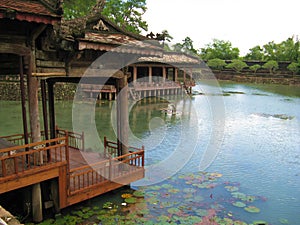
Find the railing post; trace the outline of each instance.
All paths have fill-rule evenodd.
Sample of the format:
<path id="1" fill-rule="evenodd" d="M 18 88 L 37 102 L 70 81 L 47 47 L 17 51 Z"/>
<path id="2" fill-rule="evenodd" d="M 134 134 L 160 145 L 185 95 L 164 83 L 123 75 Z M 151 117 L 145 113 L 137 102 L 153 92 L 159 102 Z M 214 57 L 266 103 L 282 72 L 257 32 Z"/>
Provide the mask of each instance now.
<path id="1" fill-rule="evenodd" d="M 113 157 L 109 156 L 109 178 L 108 176 L 109 180 L 110 182 L 112 178 L 112 158 Z"/>
<path id="2" fill-rule="evenodd" d="M 145 156 L 144 152 L 145 154 L 145 148 L 146 147 L 142 146 L 142 152 L 143 150 L 142 155 L 142 167 L 144 167 L 144 163 L 145 159 L 144 154 Z"/>
<path id="3" fill-rule="evenodd" d="M 107 151 L 107 139 L 105 135 L 104 140 L 104 159 L 106 157 Z"/>
<path id="4" fill-rule="evenodd" d="M 82 146 L 82 151 L 85 151 L 85 145 L 84 132 L 82 132 L 82 144 L 81 148 Z"/>
<path id="5" fill-rule="evenodd" d="M 69 144 L 68 133 L 66 130 L 66 134 L 65 139 L 66 137 L 65 142 L 65 147 L 66 153 L 65 151 L 66 156 L 67 166 L 67 172 L 69 175 L 69 169 L 70 171 L 69 165 L 70 161 L 69 163 Z"/>

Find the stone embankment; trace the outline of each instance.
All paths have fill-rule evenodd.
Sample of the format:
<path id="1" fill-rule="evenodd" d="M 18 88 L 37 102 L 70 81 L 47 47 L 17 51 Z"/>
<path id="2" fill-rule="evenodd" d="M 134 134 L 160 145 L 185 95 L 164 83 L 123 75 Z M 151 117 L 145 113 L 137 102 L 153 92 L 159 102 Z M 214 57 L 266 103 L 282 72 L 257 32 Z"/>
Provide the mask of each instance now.
<path id="1" fill-rule="evenodd" d="M 0 225 L 21 225 L 21 223 L 13 216 L 1 206 L 0 207 Z"/>
<path id="2" fill-rule="evenodd" d="M 19 101 L 20 99 L 20 83 L 17 81 L 0 81 L 0 100 L 13 101 Z M 59 83 L 55 85 L 55 90 L 54 88 L 55 94 L 55 98 L 58 100 L 72 100 L 76 91 L 76 85 L 74 84 L 65 84 Z M 27 91 L 27 86 L 26 89 Z"/>

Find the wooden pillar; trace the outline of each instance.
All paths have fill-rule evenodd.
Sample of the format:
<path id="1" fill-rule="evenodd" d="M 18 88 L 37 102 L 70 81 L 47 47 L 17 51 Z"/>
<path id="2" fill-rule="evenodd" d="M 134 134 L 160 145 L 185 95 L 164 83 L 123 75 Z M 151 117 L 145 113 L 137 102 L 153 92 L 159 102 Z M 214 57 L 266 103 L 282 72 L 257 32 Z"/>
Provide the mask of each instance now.
<path id="1" fill-rule="evenodd" d="M 149 83 L 152 83 L 152 67 L 150 66 L 147 68 L 149 69 L 148 73 L 149 79 Z"/>
<path id="2" fill-rule="evenodd" d="M 26 113 L 27 115 L 26 108 L 26 104 L 25 87 L 24 79 L 23 62 L 23 58 L 24 57 L 20 56 L 20 84 L 21 96 L 22 114 L 23 124 L 24 140 L 25 144 L 28 144 L 28 138 L 29 140 L 28 133 L 28 129 L 27 118 Z"/>
<path id="3" fill-rule="evenodd" d="M 183 70 L 183 74 L 184 84 L 186 81 L 186 72 L 187 71 Z"/>
<path id="4" fill-rule="evenodd" d="M 178 69 L 176 68 L 174 68 L 174 77 L 175 75 L 174 81 L 177 82 L 178 80 Z"/>
<path id="5" fill-rule="evenodd" d="M 50 138 L 53 139 L 56 137 L 55 126 L 55 114 L 54 97 L 54 84 L 52 82 L 48 82 L 48 99 L 49 111 L 50 129 Z"/>
<path id="6" fill-rule="evenodd" d="M 45 139 L 48 140 L 49 140 L 48 129 L 49 131 L 48 126 L 48 119 L 47 106 L 46 89 L 46 82 L 47 81 L 43 80 L 41 82 L 41 90 L 42 100 L 43 116 L 44 125 Z"/>
<path id="7" fill-rule="evenodd" d="M 137 67 L 135 66 L 133 66 L 133 82 L 136 83 L 137 77 Z"/>
<path id="8" fill-rule="evenodd" d="M 36 46 L 35 44 L 37 39 L 44 30 L 46 29 L 47 25 L 42 24 L 31 33 L 29 39 L 27 40 L 31 48 L 31 52 L 30 56 L 28 74 L 27 73 L 28 89 L 28 96 L 29 110 L 30 124 L 32 136 L 32 142 L 37 142 L 41 141 L 40 118 L 39 116 L 38 97 L 39 82 L 38 78 L 32 76 L 32 73 L 36 73 Z M 40 222 L 43 220 L 42 201 L 41 187 L 40 183 L 32 185 L 32 214 L 34 222 Z M 42 154 L 39 154 L 40 165 L 43 161 Z"/>
<path id="9" fill-rule="evenodd" d="M 164 67 L 162 68 L 163 72 L 162 70 L 163 74 L 163 82 L 165 82 L 166 78 L 166 67 Z"/>
<path id="10" fill-rule="evenodd" d="M 127 79 L 127 75 L 124 75 L 124 77 L 117 80 L 117 93 L 118 91 L 117 100 L 117 120 L 118 150 L 118 156 L 122 155 L 127 154 L 129 153 L 128 148 L 128 141 L 129 123 L 128 102 L 128 90 Z"/>

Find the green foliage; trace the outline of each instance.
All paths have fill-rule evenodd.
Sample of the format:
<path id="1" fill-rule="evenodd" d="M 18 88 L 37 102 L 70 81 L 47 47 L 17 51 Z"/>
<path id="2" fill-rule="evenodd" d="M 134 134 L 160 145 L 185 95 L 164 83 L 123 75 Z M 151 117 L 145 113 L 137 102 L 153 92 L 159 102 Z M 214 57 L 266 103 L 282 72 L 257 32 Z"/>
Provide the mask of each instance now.
<path id="1" fill-rule="evenodd" d="M 271 75 L 272 74 L 273 74 L 274 71 L 279 68 L 277 61 L 273 60 L 271 60 L 267 62 L 261 67 L 267 69 L 268 69 Z"/>
<path id="2" fill-rule="evenodd" d="M 254 73 L 258 72 L 256 71 L 262 67 L 258 64 L 255 64 L 249 67 L 251 71 L 253 71 Z"/>
<path id="3" fill-rule="evenodd" d="M 247 60 L 263 60 L 264 56 L 264 53 L 262 48 L 259 45 L 254 47 L 248 50 L 251 51 L 245 55 L 247 56 L 243 57 Z"/>
<path id="4" fill-rule="evenodd" d="M 294 37 L 291 37 L 286 40 L 281 42 L 282 43 L 276 43 L 272 41 L 268 43 L 263 46 L 264 48 L 265 59 L 268 60 L 282 61 L 286 61 L 297 62 L 299 58 L 299 43 L 298 39 L 294 40 Z"/>
<path id="5" fill-rule="evenodd" d="M 63 13 L 64 18 L 68 19 L 72 19 L 84 16 L 85 16 L 92 11 L 91 10 L 96 3 L 96 0 L 90 0 L 88 1 L 84 0 L 65 0 L 63 1 L 63 5 L 64 15 Z"/>
<path id="6" fill-rule="evenodd" d="M 207 44 L 204 48 L 201 48 L 201 58 L 204 60 L 208 60 L 217 58 L 225 60 L 229 60 L 238 59 L 239 57 L 239 52 L 240 52 L 238 48 L 233 48 L 231 42 L 222 40 L 214 39 L 212 43 Z"/>
<path id="7" fill-rule="evenodd" d="M 294 62 L 290 63 L 287 67 L 287 69 L 291 71 L 293 74 L 294 76 L 299 70 L 299 63 Z"/>
<path id="8" fill-rule="evenodd" d="M 236 72 L 240 72 L 243 69 L 247 67 L 247 64 L 244 62 L 240 60 L 236 59 L 233 59 L 235 60 L 231 60 L 233 61 L 227 65 L 226 68 L 234 69 Z"/>
<path id="9" fill-rule="evenodd" d="M 210 68 L 215 69 L 221 70 L 225 67 L 223 66 L 226 66 L 226 62 L 225 61 L 221 59 L 215 58 L 216 59 L 212 59 L 208 60 L 207 64 Z"/>
<path id="10" fill-rule="evenodd" d="M 186 37 L 183 41 L 182 39 L 182 43 L 177 43 L 174 45 L 173 46 L 174 51 L 188 53 L 188 54 L 192 54 L 197 55 L 198 53 L 196 49 L 194 48 L 193 41 L 190 37 Z"/>
<path id="11" fill-rule="evenodd" d="M 139 34 L 143 30 L 147 31 L 148 29 L 148 25 L 146 21 L 144 21 L 142 17 L 144 13 L 145 13 L 147 9 L 146 4 L 146 0 L 106 0 L 106 3 L 102 12 L 103 15 L 107 17 L 119 26 L 128 31 L 131 32 Z"/>

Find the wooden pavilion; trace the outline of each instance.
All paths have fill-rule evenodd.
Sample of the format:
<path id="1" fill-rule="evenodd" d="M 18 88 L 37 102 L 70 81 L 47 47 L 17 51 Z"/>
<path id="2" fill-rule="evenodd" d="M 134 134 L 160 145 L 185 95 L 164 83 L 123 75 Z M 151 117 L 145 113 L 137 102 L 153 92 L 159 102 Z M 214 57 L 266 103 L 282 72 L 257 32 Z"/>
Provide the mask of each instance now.
<path id="1" fill-rule="evenodd" d="M 55 122 L 55 111 L 54 107 L 55 95 L 54 87 L 57 82 L 78 83 L 82 85 L 97 85 L 114 88 L 117 94 L 127 85 L 127 71 L 122 68 L 116 68 L 123 71 L 117 73 L 115 67 L 107 66 L 110 70 L 106 77 L 95 74 L 88 74 L 82 83 L 81 78 L 88 67 L 100 56 L 109 51 L 114 52 L 113 57 L 125 58 L 129 62 L 122 62 L 122 66 L 142 56 L 160 57 L 162 53 L 160 46 L 150 43 L 144 42 L 144 37 L 127 33 L 96 13 L 84 18 L 72 21 L 62 21 L 61 0 L 1 0 L 0 5 L 0 75 L 18 75 L 20 80 L 23 123 L 24 134 L 8 135 L 0 138 L 0 195 L 26 187 L 31 192 L 32 200 L 26 191 L 23 201 L 32 206 L 31 211 L 34 221 L 39 223 L 43 218 L 43 210 L 52 207 L 58 210 L 115 189 L 142 178 L 144 174 L 144 147 L 136 148 L 128 146 L 119 140 L 126 140 L 127 97 L 121 95 L 117 100 L 118 135 L 118 141 L 104 141 L 104 150 L 101 154 L 93 152 L 85 152 L 85 143 L 84 134 L 58 129 Z M 38 99 L 39 89 L 41 89 L 44 127 L 42 132 L 39 116 Z M 29 109 L 29 119 L 27 122 L 27 105 Z M 92 160 L 92 164 L 85 162 L 87 158 Z M 121 45 L 126 45 L 122 48 L 116 48 Z M 27 92 L 25 88 L 27 83 Z"/>

